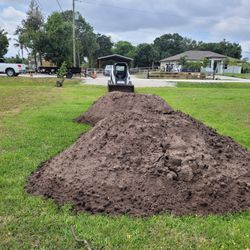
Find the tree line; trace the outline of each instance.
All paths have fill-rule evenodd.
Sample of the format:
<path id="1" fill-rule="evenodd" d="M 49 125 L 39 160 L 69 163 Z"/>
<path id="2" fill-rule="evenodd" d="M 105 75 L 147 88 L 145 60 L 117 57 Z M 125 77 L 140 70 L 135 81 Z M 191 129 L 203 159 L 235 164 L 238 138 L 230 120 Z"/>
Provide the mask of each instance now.
<path id="1" fill-rule="evenodd" d="M 76 13 L 76 51 L 77 65 L 79 66 L 87 63 L 89 67 L 96 67 L 96 58 L 114 53 L 133 58 L 135 66 L 142 67 L 146 67 L 158 64 L 161 59 L 181 53 L 188 50 L 207 50 L 215 52 L 238 59 L 241 59 L 242 50 L 240 44 L 230 42 L 225 40 L 215 43 L 207 43 L 184 37 L 176 33 L 172 34 L 165 34 L 157 38 L 151 43 L 143 43 L 136 46 L 127 41 L 120 41 L 114 44 L 110 37 L 103 34 L 96 34 L 93 28 L 84 18 L 80 13 Z M 68 65 L 72 65 L 73 52 L 72 51 L 73 44 L 72 37 L 72 26 L 73 12 L 69 10 L 62 12 L 54 12 L 45 20 L 35 0 L 31 0 L 30 6 L 26 17 L 17 28 L 15 34 L 17 38 L 15 41 L 15 45 L 20 52 L 21 59 L 24 60 L 24 52 L 27 52 L 33 57 L 35 64 L 42 63 L 42 59 L 52 62 L 59 67 L 64 61 Z M 0 28 L 0 58 L 6 54 L 9 43 L 6 32 Z"/>

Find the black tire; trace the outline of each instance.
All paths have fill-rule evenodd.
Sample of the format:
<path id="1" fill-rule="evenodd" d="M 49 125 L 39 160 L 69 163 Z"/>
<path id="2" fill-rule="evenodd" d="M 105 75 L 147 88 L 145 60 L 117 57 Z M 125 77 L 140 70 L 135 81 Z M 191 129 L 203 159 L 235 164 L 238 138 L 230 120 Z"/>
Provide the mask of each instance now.
<path id="1" fill-rule="evenodd" d="M 72 79 L 73 75 L 73 73 L 72 72 L 68 72 L 66 75 L 67 80 L 68 79 Z"/>
<path id="2" fill-rule="evenodd" d="M 14 69 L 10 68 L 9 67 L 6 71 L 7 76 L 10 77 L 14 77 L 16 73 L 15 73 Z"/>

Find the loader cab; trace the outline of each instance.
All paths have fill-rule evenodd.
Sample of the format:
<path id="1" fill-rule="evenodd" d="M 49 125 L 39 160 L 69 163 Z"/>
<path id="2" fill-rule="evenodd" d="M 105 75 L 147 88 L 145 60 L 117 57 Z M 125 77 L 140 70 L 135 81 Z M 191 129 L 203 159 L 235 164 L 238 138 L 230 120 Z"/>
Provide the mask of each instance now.
<path id="1" fill-rule="evenodd" d="M 122 82 L 126 81 L 126 80 L 128 76 L 128 65 L 125 63 L 118 63 L 114 65 L 114 74 L 117 80 L 117 82 L 122 81 Z"/>

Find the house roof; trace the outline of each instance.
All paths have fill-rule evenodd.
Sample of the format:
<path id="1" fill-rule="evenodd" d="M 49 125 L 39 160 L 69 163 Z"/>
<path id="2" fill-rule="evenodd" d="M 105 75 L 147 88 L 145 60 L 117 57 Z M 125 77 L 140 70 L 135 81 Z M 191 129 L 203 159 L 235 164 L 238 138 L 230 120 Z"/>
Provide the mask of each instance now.
<path id="1" fill-rule="evenodd" d="M 180 60 L 181 57 L 186 56 L 187 58 L 187 60 L 203 60 L 205 58 L 226 58 L 227 56 L 213 52 L 209 51 L 201 51 L 191 50 L 189 51 L 188 51 L 178 54 L 174 56 L 169 57 L 161 60 L 161 62 L 168 61 L 176 61 Z"/>

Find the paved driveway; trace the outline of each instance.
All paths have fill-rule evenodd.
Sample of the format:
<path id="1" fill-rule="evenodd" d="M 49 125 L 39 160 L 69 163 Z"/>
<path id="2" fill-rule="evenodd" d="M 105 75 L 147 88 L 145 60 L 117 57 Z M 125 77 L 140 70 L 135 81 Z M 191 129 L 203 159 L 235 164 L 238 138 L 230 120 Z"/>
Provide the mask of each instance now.
<path id="1" fill-rule="evenodd" d="M 169 82 L 165 80 L 151 79 L 140 79 L 133 76 L 132 77 L 132 82 L 134 86 L 138 88 L 139 87 L 175 87 L 177 83 L 173 82 Z M 83 84 L 94 85 L 100 85 L 107 86 L 107 85 L 109 78 L 110 77 L 106 77 L 102 76 L 96 79 L 88 78 L 83 80 L 82 82 Z"/>
<path id="2" fill-rule="evenodd" d="M 244 79 L 231 77 L 223 76 L 216 76 L 216 80 L 208 79 L 204 80 L 200 80 L 174 79 L 141 79 L 134 77 L 136 76 L 131 76 L 133 85 L 138 88 L 139 87 L 176 87 L 177 82 L 183 82 L 204 83 L 215 83 L 236 82 L 249 82 L 250 84 L 250 79 Z M 82 81 L 82 84 L 95 85 L 99 85 L 106 86 L 109 79 L 109 77 L 105 77 L 101 75 L 96 79 L 88 78 L 87 78 Z"/>

